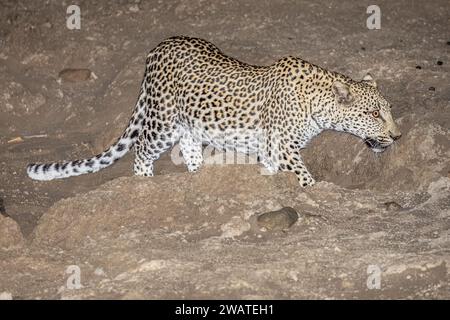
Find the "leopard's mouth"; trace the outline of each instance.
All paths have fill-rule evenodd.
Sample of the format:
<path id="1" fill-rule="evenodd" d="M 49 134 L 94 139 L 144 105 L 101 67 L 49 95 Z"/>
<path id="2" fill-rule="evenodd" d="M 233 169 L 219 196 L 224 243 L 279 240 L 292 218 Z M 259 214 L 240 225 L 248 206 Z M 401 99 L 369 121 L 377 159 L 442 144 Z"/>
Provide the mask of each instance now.
<path id="1" fill-rule="evenodd" d="M 378 141 L 378 140 L 371 138 L 368 138 L 364 139 L 365 144 L 373 151 L 373 152 L 378 153 L 384 152 L 390 144 L 383 144 Z"/>

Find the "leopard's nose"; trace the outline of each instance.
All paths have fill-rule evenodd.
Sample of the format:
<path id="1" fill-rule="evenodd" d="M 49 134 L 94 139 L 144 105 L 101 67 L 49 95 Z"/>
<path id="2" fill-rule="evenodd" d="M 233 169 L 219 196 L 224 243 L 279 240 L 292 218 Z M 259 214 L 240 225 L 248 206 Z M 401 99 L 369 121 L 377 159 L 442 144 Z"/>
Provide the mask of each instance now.
<path id="1" fill-rule="evenodd" d="M 395 123 L 389 127 L 389 132 L 390 136 L 394 141 L 399 139 L 402 135 L 401 132 Z"/>
<path id="2" fill-rule="evenodd" d="M 402 135 L 400 132 L 392 133 L 391 131 L 390 135 L 391 137 L 394 141 L 400 139 Z"/>

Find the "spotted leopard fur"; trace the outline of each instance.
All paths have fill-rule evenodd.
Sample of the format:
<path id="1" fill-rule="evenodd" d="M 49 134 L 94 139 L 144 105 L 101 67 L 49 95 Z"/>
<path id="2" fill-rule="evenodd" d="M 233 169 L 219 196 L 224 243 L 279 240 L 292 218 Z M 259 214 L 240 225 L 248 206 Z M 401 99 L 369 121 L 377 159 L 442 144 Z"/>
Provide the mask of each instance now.
<path id="1" fill-rule="evenodd" d="M 174 37 L 162 42 L 147 55 L 145 73 L 136 105 L 128 125 L 121 137 L 104 152 L 89 159 L 42 164 L 30 164 L 26 171 L 32 179 L 45 180 L 69 177 L 98 171 L 112 164 L 123 156 L 134 146 L 135 152 L 134 169 L 135 175 L 152 176 L 154 160 L 179 141 L 182 154 L 189 171 L 197 171 L 203 162 L 202 144 L 209 144 L 221 149 L 231 149 L 246 153 L 256 153 L 261 163 L 271 171 L 290 171 L 295 173 L 302 186 L 313 185 L 315 181 L 303 162 L 300 152 L 314 136 L 327 129 L 347 132 L 362 138 L 373 151 L 381 152 L 401 135 L 391 115 L 390 105 L 380 93 L 370 74 L 361 81 L 355 81 L 343 75 L 326 70 L 295 57 L 286 57 L 269 66 L 253 66 L 224 55 L 216 46 L 202 39 L 185 37 Z"/>

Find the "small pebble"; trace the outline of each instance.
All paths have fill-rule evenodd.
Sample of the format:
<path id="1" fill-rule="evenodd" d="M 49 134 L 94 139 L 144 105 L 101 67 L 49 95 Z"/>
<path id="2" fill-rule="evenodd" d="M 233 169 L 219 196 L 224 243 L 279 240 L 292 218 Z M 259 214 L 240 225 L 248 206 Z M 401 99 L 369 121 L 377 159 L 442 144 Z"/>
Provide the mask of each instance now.
<path id="1" fill-rule="evenodd" d="M 259 226 L 268 230 L 276 230 L 278 231 L 285 230 L 292 226 L 298 219 L 298 214 L 293 208 L 289 207 L 285 207 L 279 210 L 268 212 L 262 214 L 257 217 L 257 221 Z"/>
<path id="2" fill-rule="evenodd" d="M 135 13 L 140 11 L 140 9 L 138 5 L 134 5 L 130 7 L 129 6 L 129 11 Z"/>
<path id="3" fill-rule="evenodd" d="M 414 68 L 418 69 L 422 69 L 423 68 L 419 65 L 418 65 Z"/>
<path id="4" fill-rule="evenodd" d="M 431 91 L 435 91 L 436 90 L 435 87 L 429 87 L 430 92 Z"/>
<path id="5" fill-rule="evenodd" d="M 439 60 L 437 61 L 437 65 L 443 65 L 443 62 Z"/>
<path id="6" fill-rule="evenodd" d="M 402 206 L 396 202 L 392 201 L 388 202 L 385 202 L 384 204 L 387 211 L 396 211 L 402 209 Z"/>

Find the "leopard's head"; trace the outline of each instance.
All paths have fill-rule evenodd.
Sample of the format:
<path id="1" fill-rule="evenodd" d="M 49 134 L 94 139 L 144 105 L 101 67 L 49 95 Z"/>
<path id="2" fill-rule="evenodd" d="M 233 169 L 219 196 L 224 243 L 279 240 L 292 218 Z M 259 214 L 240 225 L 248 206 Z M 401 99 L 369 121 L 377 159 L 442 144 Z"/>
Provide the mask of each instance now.
<path id="1" fill-rule="evenodd" d="M 382 95 L 378 89 L 376 83 L 370 75 L 366 75 L 361 82 L 356 82 L 346 83 L 342 81 L 333 81 L 332 88 L 335 100 L 335 111 L 338 115 L 335 119 L 336 123 L 335 128 L 338 130 L 348 132 L 361 138 L 372 151 L 377 152 L 382 152 L 396 140 L 401 137 L 401 133 L 393 119 L 391 112 L 391 105 Z"/>

